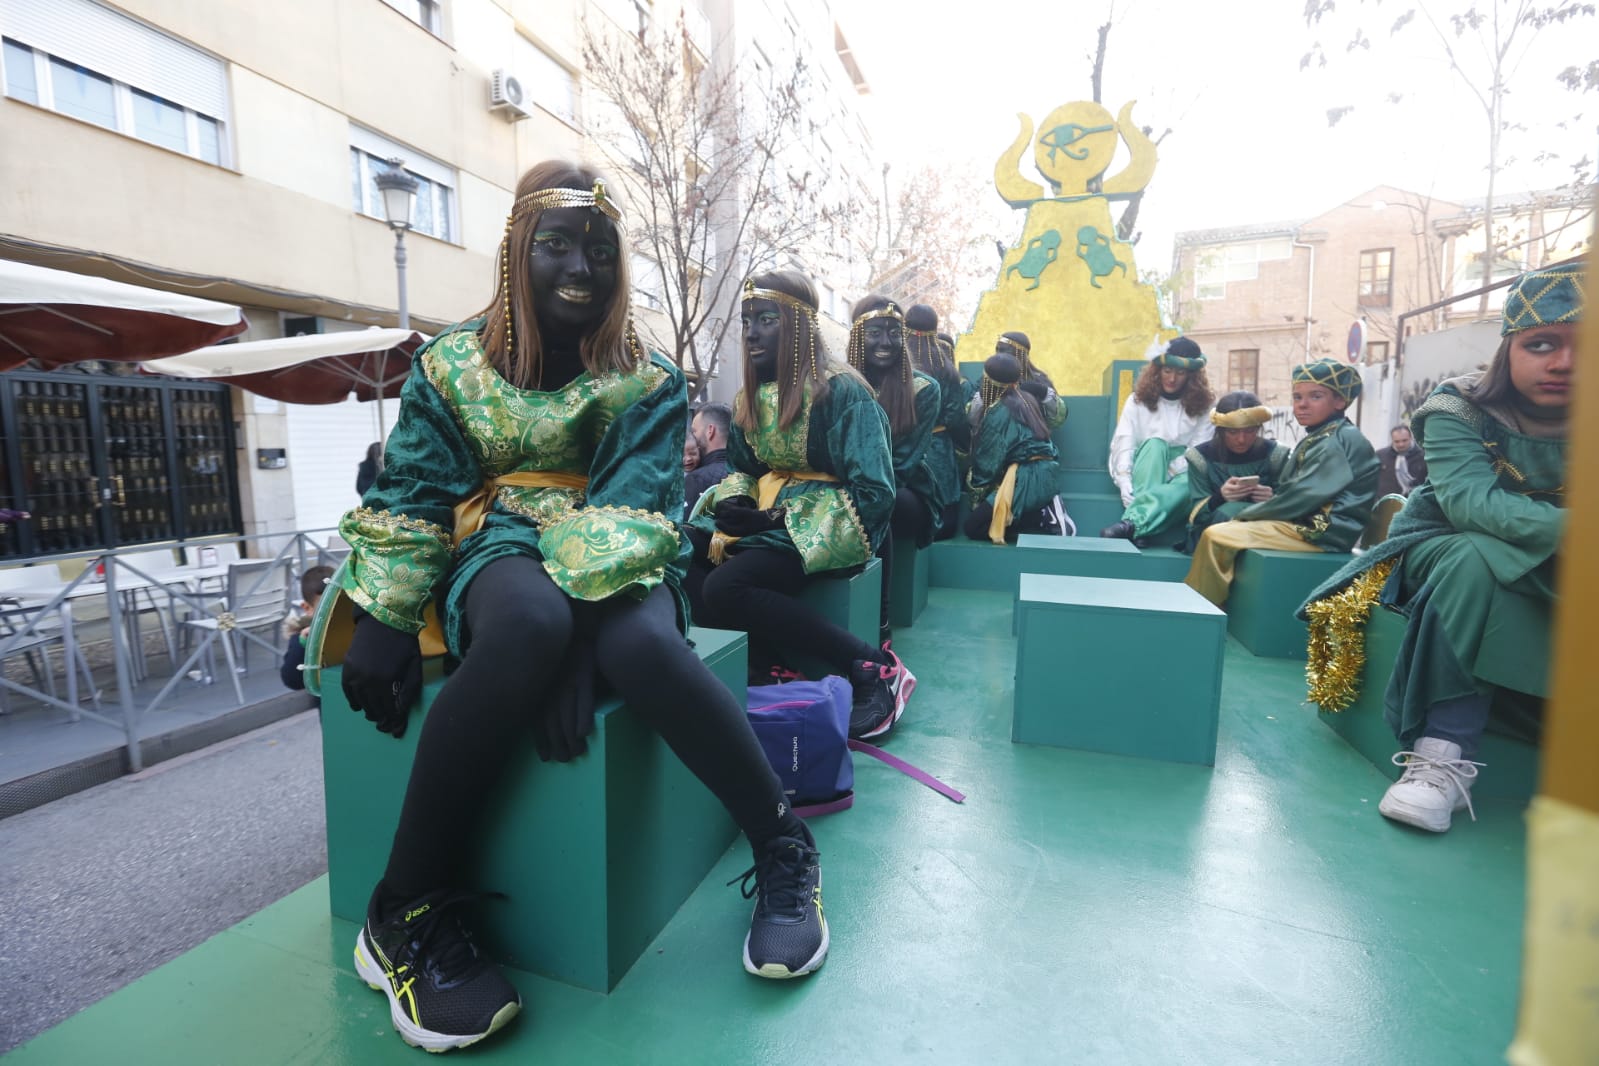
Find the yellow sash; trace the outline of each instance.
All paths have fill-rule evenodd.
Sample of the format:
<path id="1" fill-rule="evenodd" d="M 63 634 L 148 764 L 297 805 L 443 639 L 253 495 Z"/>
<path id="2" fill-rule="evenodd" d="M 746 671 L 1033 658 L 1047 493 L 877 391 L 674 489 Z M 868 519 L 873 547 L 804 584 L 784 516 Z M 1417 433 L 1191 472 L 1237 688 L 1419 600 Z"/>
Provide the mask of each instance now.
<path id="1" fill-rule="evenodd" d="M 760 477 L 757 486 L 757 507 L 763 510 L 773 507 L 782 488 L 792 481 L 806 481 L 838 483 L 840 479 L 833 475 L 822 472 L 807 471 L 772 470 Z M 709 561 L 716 565 L 726 561 L 728 551 L 738 539 L 718 531 L 713 534 L 708 552 Z"/>
<path id="2" fill-rule="evenodd" d="M 991 521 L 989 526 L 988 535 L 992 543 L 1005 545 L 1005 531 L 1011 523 L 1015 484 L 1019 463 L 1013 463 L 1008 466 L 996 492 Z M 1023 461 L 1029 462 L 1044 461 L 1048 456 L 1033 456 Z"/>
<path id="3" fill-rule="evenodd" d="M 455 505 L 453 543 L 458 547 L 463 540 L 481 528 L 499 487 L 508 486 L 523 488 L 566 488 L 582 490 L 587 488 L 590 479 L 585 475 L 546 471 L 518 471 L 485 480 L 476 491 Z"/>
<path id="4" fill-rule="evenodd" d="M 988 534 L 990 541 L 1001 546 L 1005 544 L 1005 531 L 1010 523 L 1016 477 L 1019 464 L 1013 463 L 1008 465 L 996 492 Z"/>

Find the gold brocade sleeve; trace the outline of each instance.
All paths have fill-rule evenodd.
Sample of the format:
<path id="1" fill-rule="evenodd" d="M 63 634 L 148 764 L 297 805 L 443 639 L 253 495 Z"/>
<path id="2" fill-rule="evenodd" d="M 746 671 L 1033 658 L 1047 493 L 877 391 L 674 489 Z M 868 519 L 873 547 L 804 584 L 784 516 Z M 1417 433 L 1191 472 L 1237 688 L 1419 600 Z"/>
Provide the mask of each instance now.
<path id="1" fill-rule="evenodd" d="M 452 550 L 451 532 L 438 524 L 362 507 L 347 513 L 339 525 L 340 534 L 353 548 L 344 587 L 354 603 L 386 625 L 414 634 L 423 628 L 423 612 L 430 599 L 433 583 L 450 565 Z"/>
<path id="2" fill-rule="evenodd" d="M 709 508 L 713 513 L 716 505 L 734 497 L 743 496 L 753 499 L 758 496 L 758 480 L 756 476 L 738 471 L 731 471 L 713 488 Z"/>
<path id="3" fill-rule="evenodd" d="M 575 599 L 601 601 L 621 592 L 639 599 L 664 580 L 667 566 L 678 556 L 680 544 L 676 525 L 664 514 L 621 506 L 598 506 L 574 510 L 541 530 L 540 544 L 545 569 L 557 586 Z"/>

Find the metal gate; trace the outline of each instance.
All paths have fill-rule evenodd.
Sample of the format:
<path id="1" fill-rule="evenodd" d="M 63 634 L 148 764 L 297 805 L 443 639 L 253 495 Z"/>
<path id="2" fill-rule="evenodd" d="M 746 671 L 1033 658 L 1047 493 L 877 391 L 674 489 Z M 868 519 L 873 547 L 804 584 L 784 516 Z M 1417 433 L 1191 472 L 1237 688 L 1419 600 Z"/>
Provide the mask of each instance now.
<path id="1" fill-rule="evenodd" d="M 31 513 L 31 519 L 8 525 L 0 536 L 0 558 L 71 552 L 241 532 L 230 395 L 227 386 L 97 374 L 11 371 L 0 376 L 0 433 L 4 446 L 4 462 L 0 469 L 0 506 Z"/>

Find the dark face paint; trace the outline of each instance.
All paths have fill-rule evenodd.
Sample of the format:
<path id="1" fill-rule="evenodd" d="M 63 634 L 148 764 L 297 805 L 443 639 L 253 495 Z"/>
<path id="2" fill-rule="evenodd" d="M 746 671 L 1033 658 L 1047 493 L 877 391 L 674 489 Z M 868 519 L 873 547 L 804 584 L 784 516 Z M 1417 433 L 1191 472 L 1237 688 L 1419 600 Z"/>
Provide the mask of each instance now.
<path id="1" fill-rule="evenodd" d="M 753 367 L 758 381 L 763 383 L 776 380 L 777 361 L 783 333 L 782 313 L 776 301 L 762 299 L 743 301 L 741 313 L 744 347 Z"/>
<path id="2" fill-rule="evenodd" d="M 578 339 L 603 321 L 617 288 L 620 248 L 616 228 L 609 218 L 586 207 L 569 207 L 544 210 L 537 221 L 529 263 L 529 279 L 540 335 L 554 341 Z"/>
<path id="3" fill-rule="evenodd" d="M 865 368 L 868 378 L 875 382 L 880 381 L 890 372 L 897 369 L 906 355 L 902 324 L 891 319 L 881 318 L 868 321 L 863 329 Z"/>

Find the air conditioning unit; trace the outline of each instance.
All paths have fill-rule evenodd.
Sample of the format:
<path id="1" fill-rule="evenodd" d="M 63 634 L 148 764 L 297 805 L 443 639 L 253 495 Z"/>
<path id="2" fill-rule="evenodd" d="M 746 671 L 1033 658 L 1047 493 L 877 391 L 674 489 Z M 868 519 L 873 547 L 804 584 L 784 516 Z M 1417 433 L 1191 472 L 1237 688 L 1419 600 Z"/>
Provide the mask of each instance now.
<path id="1" fill-rule="evenodd" d="M 503 111 L 508 119 L 514 121 L 529 117 L 532 113 L 526 99 L 524 88 L 518 79 L 502 68 L 493 72 L 490 85 L 490 111 Z"/>

